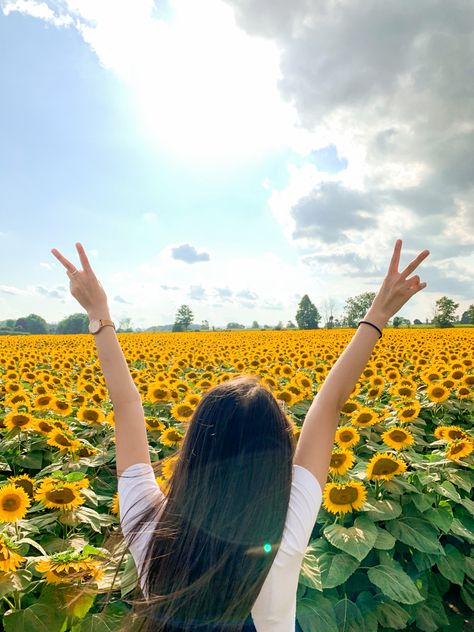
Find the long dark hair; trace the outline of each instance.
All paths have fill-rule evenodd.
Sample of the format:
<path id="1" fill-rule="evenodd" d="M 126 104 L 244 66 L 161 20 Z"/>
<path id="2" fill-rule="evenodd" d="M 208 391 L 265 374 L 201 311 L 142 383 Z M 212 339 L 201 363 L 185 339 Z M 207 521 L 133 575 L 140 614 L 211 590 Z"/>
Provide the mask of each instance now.
<path id="1" fill-rule="evenodd" d="M 134 598 L 127 600 L 133 607 L 121 629 L 130 632 L 132 620 L 134 632 L 159 632 L 193 630 L 240 632 L 256 600 L 280 546 L 290 498 L 293 458 L 295 448 L 294 425 L 268 387 L 256 375 L 244 374 L 219 383 L 208 391 L 198 403 L 181 443 L 165 500 L 139 515 L 125 543 L 131 544 L 144 528 L 153 530 Z M 140 581 L 144 582 L 143 594 L 140 589 Z"/>

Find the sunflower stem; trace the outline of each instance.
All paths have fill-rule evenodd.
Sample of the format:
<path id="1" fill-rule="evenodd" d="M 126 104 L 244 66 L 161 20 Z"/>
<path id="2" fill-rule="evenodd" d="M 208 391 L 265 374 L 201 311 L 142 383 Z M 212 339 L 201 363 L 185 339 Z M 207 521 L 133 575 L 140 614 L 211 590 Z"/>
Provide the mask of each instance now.
<path id="1" fill-rule="evenodd" d="M 377 501 L 379 498 L 379 482 L 377 479 L 375 482 L 375 497 Z"/>
<path id="2" fill-rule="evenodd" d="M 15 607 L 16 609 L 21 610 L 21 593 L 18 591 L 14 591 L 13 596 L 14 594 Z"/>
<path id="3" fill-rule="evenodd" d="M 3 596 L 3 598 L 13 610 L 15 609 L 15 605 L 12 603 L 11 602 L 6 596 Z"/>
<path id="4" fill-rule="evenodd" d="M 21 536 L 20 535 L 19 529 L 17 521 L 16 520 L 14 524 L 15 526 L 15 530 L 18 541 L 19 540 Z"/>

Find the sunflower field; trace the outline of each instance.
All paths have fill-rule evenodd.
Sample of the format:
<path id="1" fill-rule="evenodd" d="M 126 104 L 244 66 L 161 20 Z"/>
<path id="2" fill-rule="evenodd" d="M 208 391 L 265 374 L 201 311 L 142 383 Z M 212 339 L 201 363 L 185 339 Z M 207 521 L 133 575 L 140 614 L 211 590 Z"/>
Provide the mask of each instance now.
<path id="1" fill-rule="evenodd" d="M 297 619 L 305 632 L 374 632 L 385 630 L 461 631 L 473 628 L 474 594 L 474 432 L 474 328 L 442 330 L 385 330 L 340 416 L 323 502 L 303 561 L 297 595 Z M 127 596 L 136 586 L 135 563 L 121 542 L 115 463 L 114 416 L 92 335 L 0 336 L 0 616 L 5 632 L 111 632 L 128 610 Z M 281 403 L 298 439 L 306 412 L 331 367 L 353 336 L 354 330 L 118 334 L 133 379 L 142 397 L 152 462 L 156 463 L 157 482 L 166 495 L 185 430 L 201 397 L 216 384 L 242 373 L 257 375 Z"/>

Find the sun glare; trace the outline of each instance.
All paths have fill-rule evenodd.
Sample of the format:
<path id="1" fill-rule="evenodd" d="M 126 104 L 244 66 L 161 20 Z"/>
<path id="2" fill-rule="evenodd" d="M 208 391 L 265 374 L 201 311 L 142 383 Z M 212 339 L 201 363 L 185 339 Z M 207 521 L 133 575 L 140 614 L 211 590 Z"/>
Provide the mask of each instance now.
<path id="1" fill-rule="evenodd" d="M 248 36 L 236 26 L 231 8 L 216 0 L 204 0 L 197 2 L 179 0 L 173 4 L 174 12 L 172 19 L 166 22 L 154 19 L 147 37 L 149 45 L 146 57 L 142 56 L 141 65 L 135 64 L 130 76 L 141 122 L 146 132 L 173 153 L 185 159 L 202 162 L 232 161 L 251 158 L 284 144 L 293 123 L 293 109 L 281 100 L 277 87 L 279 72 L 279 53 L 274 43 Z"/>

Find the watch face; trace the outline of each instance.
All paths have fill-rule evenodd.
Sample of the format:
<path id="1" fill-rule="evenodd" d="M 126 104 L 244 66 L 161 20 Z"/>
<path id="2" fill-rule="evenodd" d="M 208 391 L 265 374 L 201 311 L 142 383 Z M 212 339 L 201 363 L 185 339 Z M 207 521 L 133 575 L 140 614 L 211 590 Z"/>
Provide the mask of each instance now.
<path id="1" fill-rule="evenodd" d="M 89 324 L 89 329 L 90 333 L 97 333 L 100 329 L 101 328 L 100 321 L 98 320 L 91 320 Z"/>

